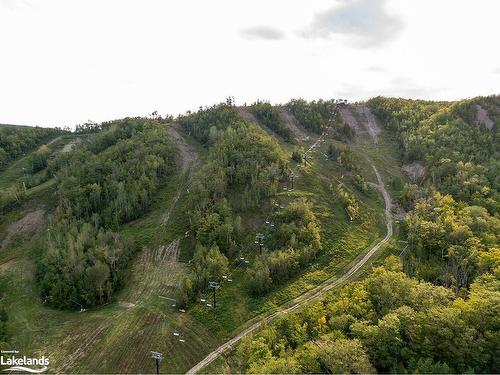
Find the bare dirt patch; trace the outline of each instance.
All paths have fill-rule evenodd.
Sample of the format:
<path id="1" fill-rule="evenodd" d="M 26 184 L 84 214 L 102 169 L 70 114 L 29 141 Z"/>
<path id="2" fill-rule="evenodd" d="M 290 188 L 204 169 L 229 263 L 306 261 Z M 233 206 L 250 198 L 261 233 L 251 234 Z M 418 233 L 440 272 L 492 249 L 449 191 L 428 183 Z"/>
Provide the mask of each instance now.
<path id="1" fill-rule="evenodd" d="M 413 162 L 413 163 L 405 165 L 402 166 L 402 170 L 412 181 L 413 182 L 421 182 L 425 175 L 425 168 L 421 163 L 417 162 Z"/>
<path id="2" fill-rule="evenodd" d="M 197 151 L 190 145 L 186 141 L 180 133 L 178 124 L 174 124 L 168 127 L 168 132 L 173 142 L 177 148 L 180 161 L 181 168 L 183 172 L 188 172 L 188 180 L 190 180 L 192 176 L 194 168 L 198 163 L 199 159 Z M 160 224 L 163 226 L 168 224 L 172 212 L 181 195 L 182 187 L 179 188 L 168 209 L 160 218 Z"/>
<path id="3" fill-rule="evenodd" d="M 308 142 L 310 138 L 303 130 L 298 127 L 298 122 L 294 116 L 285 108 L 281 108 L 279 111 L 279 115 L 282 122 L 284 126 L 288 128 L 293 134 L 296 140 L 301 143 Z"/>
<path id="4" fill-rule="evenodd" d="M 178 124 L 174 124 L 169 126 L 168 127 L 168 132 L 173 142 L 177 148 L 179 152 L 179 156 L 181 164 L 182 170 L 186 171 L 196 165 L 198 161 L 198 155 L 195 149 L 187 143 L 180 133 Z"/>
<path id="5" fill-rule="evenodd" d="M 476 117 L 476 121 L 478 125 L 483 125 L 486 129 L 490 130 L 493 128 L 494 124 L 493 122 L 488 115 L 487 111 L 479 105 L 476 105 L 477 113 Z"/>
<path id="6" fill-rule="evenodd" d="M 124 301 L 120 301 L 119 304 L 122 307 L 128 308 L 132 308 L 136 306 L 136 304 L 129 302 Z"/>
<path id="7" fill-rule="evenodd" d="M 241 117 L 245 120 L 252 123 L 259 124 L 256 118 L 247 108 L 243 107 L 237 107 L 237 111 L 240 117 Z"/>
<path id="8" fill-rule="evenodd" d="M 359 136 L 363 131 L 362 127 L 359 124 L 357 120 L 354 116 L 350 109 L 346 107 L 344 107 L 340 109 L 340 114 L 342 119 L 350 128 L 354 130 L 356 136 Z"/>
<path id="9" fill-rule="evenodd" d="M 179 245 L 180 239 L 176 239 L 167 245 L 164 245 L 160 246 L 156 255 L 156 261 L 159 262 L 164 262 L 171 263 L 178 262 L 179 252 Z"/>
<path id="10" fill-rule="evenodd" d="M 7 229 L 7 235 L 4 240 L 0 244 L 0 250 L 7 246 L 14 237 L 20 235 L 26 234 L 34 232 L 43 224 L 44 214 L 43 210 L 40 209 L 35 211 L 27 213 L 23 218 L 9 225 Z"/>
<path id="11" fill-rule="evenodd" d="M 70 152 L 77 144 L 81 143 L 81 138 L 76 138 L 68 143 L 63 147 L 62 152 L 65 153 Z"/>
<path id="12" fill-rule="evenodd" d="M 379 126 L 375 117 L 371 111 L 367 106 L 363 106 L 356 108 L 358 115 L 364 120 L 362 122 L 368 132 L 373 139 L 375 143 L 379 142 L 377 138 L 381 131 L 380 126 Z"/>
<path id="13" fill-rule="evenodd" d="M 162 226 L 167 225 L 169 221 L 171 214 L 172 210 L 174 209 L 176 204 L 180 197 L 181 193 L 181 191 L 179 190 L 173 200 L 168 209 L 162 216 L 160 222 Z"/>

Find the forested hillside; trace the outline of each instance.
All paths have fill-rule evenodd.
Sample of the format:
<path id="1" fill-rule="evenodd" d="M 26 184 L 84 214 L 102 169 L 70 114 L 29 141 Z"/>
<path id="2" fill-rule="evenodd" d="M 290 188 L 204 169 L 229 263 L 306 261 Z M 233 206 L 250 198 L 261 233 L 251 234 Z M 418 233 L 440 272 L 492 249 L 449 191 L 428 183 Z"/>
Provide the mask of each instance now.
<path id="1" fill-rule="evenodd" d="M 183 373 L 194 367 L 203 372 L 254 373 L 496 373 L 500 367 L 500 202 L 499 97 L 478 98 L 459 102 L 435 102 L 376 97 L 365 103 L 347 104 L 332 100 L 306 101 L 298 98 L 279 106 L 262 101 L 240 108 L 232 100 L 174 117 L 133 118 L 80 125 L 74 130 L 0 127 L 2 162 L 0 170 L 0 349 L 15 347 L 27 353 L 49 355 L 53 373 L 154 373 L 151 349 L 169 353 L 169 360 L 162 362 L 161 372 Z M 217 303 L 214 307 L 211 282 L 217 283 Z"/>
<path id="2" fill-rule="evenodd" d="M 238 349 L 235 369 L 239 372 L 258 373 L 368 373 L 376 372 L 419 373 L 496 372 L 500 365 L 498 356 L 500 303 L 498 296 L 498 281 L 491 283 L 491 277 L 481 278 L 472 285 L 470 294 L 467 299 L 457 298 L 451 290 L 410 278 L 402 272 L 397 258 L 387 258 L 384 267 L 375 268 L 365 280 L 346 286 L 329 298 L 309 306 L 297 314 L 282 317 L 274 324 L 253 337 L 245 340 Z"/>
<path id="3" fill-rule="evenodd" d="M 194 301 L 200 292 L 207 290 L 209 281 L 220 280 L 229 272 L 229 263 L 236 261 L 253 238 L 248 232 L 248 226 L 242 223 L 242 217 L 252 211 L 277 210 L 266 221 L 273 226 L 263 232 L 266 239 L 265 253 L 257 257 L 247 272 L 247 290 L 254 294 L 265 294 L 271 287 L 292 277 L 314 258 L 320 247 L 320 233 L 318 225 L 307 201 L 298 199 L 290 202 L 286 208 L 276 209 L 277 202 L 271 198 L 276 196 L 282 184 L 289 182 L 291 173 L 289 155 L 281 150 L 277 142 L 256 126 L 241 119 L 231 101 L 181 118 L 180 123 L 208 148 L 208 162 L 199 172 L 198 177 L 191 190 L 193 204 L 190 214 L 191 227 L 197 241 L 192 272 L 182 280 L 178 299 L 183 307 L 190 301 Z M 276 110 L 266 103 L 258 102 L 252 106 L 252 112 L 268 126 L 284 137 L 291 132 L 282 132 Z"/>
<path id="4" fill-rule="evenodd" d="M 453 288 L 458 293 L 463 287 L 463 294 L 477 276 L 487 272 L 497 272 L 500 265 L 500 194 L 500 140 L 499 136 L 500 118 L 500 97 L 490 97 L 450 103 L 440 103 L 399 99 L 378 98 L 370 100 L 370 104 L 387 128 L 396 133 L 400 141 L 402 155 L 406 163 L 422 163 L 426 172 L 411 184 L 406 185 L 400 199 L 401 204 L 409 211 L 406 222 L 410 248 L 405 258 L 405 269 L 409 274 Z M 488 122 L 478 115 L 482 109 L 487 110 Z"/>
<path id="5" fill-rule="evenodd" d="M 409 180 L 396 198 L 402 223 L 403 247 L 394 256 L 388 257 L 381 267 L 374 267 L 364 280 L 349 284 L 314 303 L 310 303 L 298 312 L 281 317 L 255 334 L 248 337 L 224 358 L 206 368 L 210 371 L 226 371 L 247 373 L 408 373 L 455 373 L 459 372 L 494 373 L 499 370 L 500 324 L 500 275 L 499 160 L 500 97 L 491 97 L 459 102 L 433 102 L 380 98 L 368 102 L 381 124 L 399 142 L 401 169 L 407 173 Z M 345 109 L 358 130 L 365 120 L 359 114 L 365 112 L 354 107 Z M 299 100 L 291 107 L 299 118 L 301 105 Z M 339 155 L 339 147 L 331 144 L 328 154 Z M 337 195 L 349 196 L 339 183 Z"/>
<path id="6" fill-rule="evenodd" d="M 174 168 L 174 150 L 168 138 L 165 127 L 158 122 L 141 119 L 128 119 L 107 124 L 99 133 L 90 136 L 71 153 L 61 154 L 49 162 L 48 172 L 57 178 L 57 205 L 54 223 L 48 229 L 43 254 L 38 261 L 38 277 L 43 298 L 52 305 L 65 308 L 78 306 L 89 307 L 109 301 L 112 293 L 122 285 L 127 264 L 132 255 L 132 245 L 115 232 L 121 224 L 136 218 L 146 212 L 154 192 Z"/>

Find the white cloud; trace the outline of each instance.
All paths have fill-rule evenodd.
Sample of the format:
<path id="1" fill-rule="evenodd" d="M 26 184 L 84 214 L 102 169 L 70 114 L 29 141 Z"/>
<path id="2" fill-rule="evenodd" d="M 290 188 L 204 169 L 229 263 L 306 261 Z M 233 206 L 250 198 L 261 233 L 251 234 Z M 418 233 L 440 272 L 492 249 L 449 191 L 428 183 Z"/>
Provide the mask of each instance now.
<path id="1" fill-rule="evenodd" d="M 397 37 L 404 27 L 402 20 L 388 13 L 385 8 L 385 0 L 342 0 L 340 6 L 334 6 L 322 12 L 317 13 L 313 21 L 302 33 L 303 36 L 313 38 L 328 38 L 333 34 L 340 34 L 351 38 L 357 47 L 363 48 L 380 46 Z"/>

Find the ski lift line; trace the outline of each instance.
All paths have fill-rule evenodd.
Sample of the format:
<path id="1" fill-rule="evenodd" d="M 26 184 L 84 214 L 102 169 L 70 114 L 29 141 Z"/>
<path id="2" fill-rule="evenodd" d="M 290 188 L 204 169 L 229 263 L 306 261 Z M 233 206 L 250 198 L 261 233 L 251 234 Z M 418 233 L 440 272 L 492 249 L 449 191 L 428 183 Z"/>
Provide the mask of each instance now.
<path id="1" fill-rule="evenodd" d="M 304 158 L 306 158 L 308 153 L 310 153 L 318 144 L 319 143 L 323 142 L 324 140 L 325 135 L 328 135 L 328 132 L 332 124 L 333 119 L 332 117 L 336 115 L 338 112 L 336 107 L 328 121 L 327 125 L 322 133 L 318 138 L 314 144 L 310 146 L 310 147 L 304 154 Z M 343 99 L 339 99 L 338 103 L 337 101 L 335 102 L 336 106 L 337 106 L 341 104 L 347 104 L 347 100 Z"/>

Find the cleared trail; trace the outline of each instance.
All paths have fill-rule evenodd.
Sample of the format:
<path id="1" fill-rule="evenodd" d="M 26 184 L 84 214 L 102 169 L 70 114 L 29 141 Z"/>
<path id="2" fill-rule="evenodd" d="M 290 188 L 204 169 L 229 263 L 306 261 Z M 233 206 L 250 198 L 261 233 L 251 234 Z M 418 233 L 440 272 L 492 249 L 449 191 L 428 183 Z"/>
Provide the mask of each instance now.
<path id="1" fill-rule="evenodd" d="M 217 359 L 222 353 L 231 348 L 243 338 L 260 328 L 264 323 L 268 323 L 274 320 L 281 315 L 291 312 L 312 301 L 319 298 L 329 291 L 345 282 L 362 267 L 366 264 L 369 260 L 382 246 L 388 242 L 393 233 L 393 225 L 391 213 L 392 204 L 390 196 L 385 187 L 381 177 L 374 164 L 370 161 L 378 183 L 376 187 L 381 193 L 384 199 L 385 207 L 386 226 L 387 230 L 384 238 L 371 247 L 363 257 L 352 266 L 349 270 L 339 277 L 333 277 L 323 282 L 323 283 L 280 307 L 279 310 L 267 315 L 257 317 L 251 320 L 258 320 L 231 339 L 218 347 L 187 372 L 187 374 L 194 374 Z M 325 131 L 311 147 L 308 152 L 314 148 L 322 138 L 326 132 Z M 370 134 L 376 143 L 376 134 Z"/>

